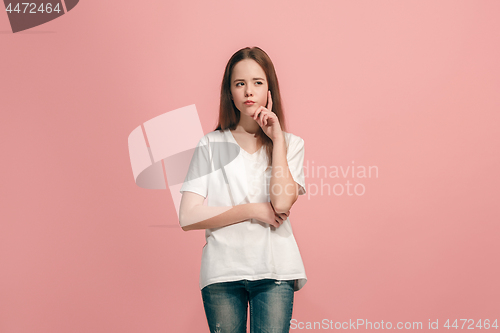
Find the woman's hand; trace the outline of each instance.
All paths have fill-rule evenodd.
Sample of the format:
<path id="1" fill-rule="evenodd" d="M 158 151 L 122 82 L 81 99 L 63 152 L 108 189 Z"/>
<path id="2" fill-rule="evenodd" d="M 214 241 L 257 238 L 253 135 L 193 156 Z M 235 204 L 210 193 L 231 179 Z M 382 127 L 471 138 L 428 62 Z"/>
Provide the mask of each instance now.
<path id="1" fill-rule="evenodd" d="M 262 129 L 265 134 L 273 141 L 277 138 L 283 137 L 283 135 L 279 121 L 276 115 L 272 110 L 272 99 L 270 90 L 268 90 L 268 102 L 266 107 L 261 106 L 254 112 L 253 118 L 259 125 Z"/>
<path id="2" fill-rule="evenodd" d="M 253 218 L 263 222 L 271 225 L 277 228 L 287 219 L 290 214 L 290 211 L 280 214 L 275 212 L 271 202 L 267 202 L 263 203 L 254 203 L 255 207 L 254 214 Z"/>

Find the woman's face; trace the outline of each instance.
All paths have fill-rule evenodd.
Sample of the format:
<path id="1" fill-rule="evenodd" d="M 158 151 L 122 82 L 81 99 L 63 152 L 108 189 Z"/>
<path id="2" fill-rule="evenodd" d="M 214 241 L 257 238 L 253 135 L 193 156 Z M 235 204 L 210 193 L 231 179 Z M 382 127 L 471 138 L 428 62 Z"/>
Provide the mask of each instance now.
<path id="1" fill-rule="evenodd" d="M 243 59 L 234 66 L 231 78 L 231 93 L 233 101 L 237 109 L 242 113 L 248 116 L 252 116 L 258 107 L 262 106 L 266 107 L 267 103 L 268 85 L 264 71 L 257 62 L 252 59 Z M 255 103 L 247 103 L 247 101 L 251 101 Z"/>

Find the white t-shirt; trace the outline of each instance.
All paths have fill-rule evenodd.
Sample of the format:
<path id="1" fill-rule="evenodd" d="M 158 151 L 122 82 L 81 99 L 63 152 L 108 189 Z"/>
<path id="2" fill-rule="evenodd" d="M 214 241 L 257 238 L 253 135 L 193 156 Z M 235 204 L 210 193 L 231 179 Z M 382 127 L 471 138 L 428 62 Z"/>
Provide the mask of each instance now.
<path id="1" fill-rule="evenodd" d="M 292 231 L 289 216 L 278 229 L 255 218 L 227 226 L 205 230 L 206 243 L 202 251 L 202 260 L 200 274 L 200 290 L 212 283 L 242 280 L 274 279 L 281 280 L 296 280 L 294 290 L 300 290 L 307 281 L 304 267 L 298 247 Z M 207 206 L 230 206 L 249 203 L 270 202 L 269 188 L 272 166 L 268 167 L 264 145 L 255 154 L 250 154 L 240 147 L 229 129 L 212 131 L 201 138 L 193 155 L 185 181 L 179 192 L 189 191 L 199 194 L 208 199 Z M 306 194 L 303 168 L 304 154 L 304 139 L 290 133 L 283 132 L 287 145 L 287 160 L 291 175 L 299 186 L 299 195 Z"/>

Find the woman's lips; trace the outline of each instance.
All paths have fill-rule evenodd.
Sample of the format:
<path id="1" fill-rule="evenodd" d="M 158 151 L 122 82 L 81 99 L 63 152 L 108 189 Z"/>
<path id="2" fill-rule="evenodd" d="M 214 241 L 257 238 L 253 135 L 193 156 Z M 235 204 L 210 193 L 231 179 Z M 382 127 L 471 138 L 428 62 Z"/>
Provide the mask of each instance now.
<path id="1" fill-rule="evenodd" d="M 246 102 L 243 104 L 248 105 L 252 105 L 256 103 L 249 101 L 251 102 Z"/>

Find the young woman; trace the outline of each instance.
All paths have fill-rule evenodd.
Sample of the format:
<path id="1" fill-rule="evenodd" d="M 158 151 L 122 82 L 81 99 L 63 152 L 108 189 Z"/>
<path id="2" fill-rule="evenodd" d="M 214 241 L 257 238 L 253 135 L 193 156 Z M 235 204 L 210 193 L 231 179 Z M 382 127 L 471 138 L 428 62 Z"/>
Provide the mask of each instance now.
<path id="1" fill-rule="evenodd" d="M 289 217 L 291 208 L 299 194 L 306 194 L 303 170 L 304 150 L 304 140 L 286 131 L 277 77 L 272 62 L 266 53 L 258 47 L 247 47 L 236 52 L 229 60 L 222 80 L 219 119 L 217 128 L 203 137 L 199 142 L 192 159 L 186 179 L 181 188 L 182 197 L 179 211 L 180 223 L 183 230 L 205 229 L 206 243 L 203 249 L 200 276 L 200 287 L 207 320 L 211 332 L 246 332 L 248 303 L 250 306 L 250 332 L 289 332 L 293 306 L 294 292 L 302 288 L 307 280 L 301 256 L 292 231 Z M 205 197 L 209 203 L 203 205 Z"/>

